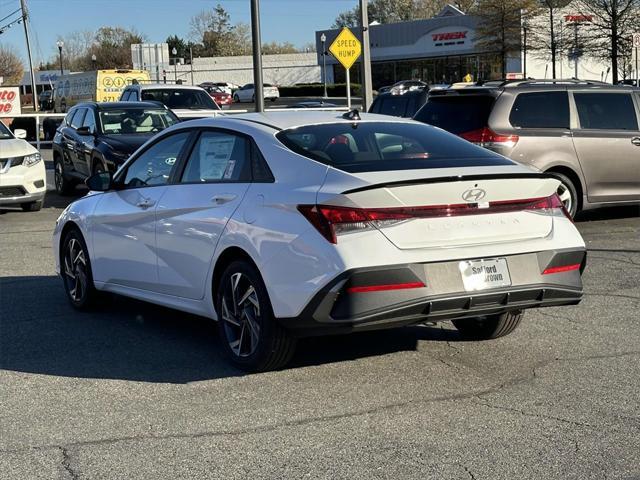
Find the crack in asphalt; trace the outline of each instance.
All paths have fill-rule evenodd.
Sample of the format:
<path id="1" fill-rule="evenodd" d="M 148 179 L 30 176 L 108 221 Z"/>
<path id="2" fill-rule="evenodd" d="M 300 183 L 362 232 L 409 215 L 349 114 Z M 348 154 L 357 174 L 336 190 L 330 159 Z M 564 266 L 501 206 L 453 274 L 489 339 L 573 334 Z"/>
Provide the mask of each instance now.
<path id="1" fill-rule="evenodd" d="M 71 465 L 71 459 L 67 448 L 63 446 L 56 446 L 62 453 L 62 465 L 72 480 L 78 480 L 79 476 L 73 469 Z"/>
<path id="2" fill-rule="evenodd" d="M 484 396 L 531 381 L 536 378 L 535 370 L 542 368 L 556 362 L 582 361 L 594 359 L 617 358 L 627 356 L 640 355 L 640 350 L 613 354 L 588 356 L 571 358 L 557 358 L 540 362 L 534 366 L 531 374 L 515 378 L 505 383 L 478 391 L 436 397 L 429 399 L 411 399 L 406 401 L 388 404 L 364 410 L 302 419 L 244 429 L 161 435 L 135 435 L 67 443 L 63 446 L 53 445 L 30 446 L 14 449 L 0 449 L 0 453 L 19 453 L 30 450 L 45 450 L 54 448 L 61 449 L 68 459 L 68 449 L 89 446 L 107 445 L 122 442 L 148 440 L 191 439 L 227 436 L 239 436 L 247 434 L 272 432 L 282 428 L 302 426 L 325 422 L 375 414 L 388 410 L 392 410 L 413 404 L 417 405 L 476 398 L 480 400 Z M 592 427 L 591 425 L 551 416 L 533 414 L 519 410 L 471 400 L 472 403 L 500 410 L 510 410 L 528 416 L 546 418 L 576 425 Z"/>
<path id="3" fill-rule="evenodd" d="M 472 473 L 468 467 L 463 465 L 463 467 L 466 472 L 472 480 L 476 480 L 476 478 L 474 474 Z"/>
<path id="4" fill-rule="evenodd" d="M 582 294 L 585 296 L 598 296 L 613 297 L 629 299 L 640 301 L 640 297 L 633 296 L 631 295 L 615 294 L 607 292 L 586 292 Z"/>
<path id="5" fill-rule="evenodd" d="M 579 422 L 563 418 L 550 415 L 528 412 L 524 410 L 515 408 L 492 404 L 487 402 L 472 402 L 472 403 L 494 409 L 502 411 L 517 413 L 523 416 L 530 417 L 546 419 L 568 424 L 580 427 L 595 428 L 594 426 L 588 423 Z"/>

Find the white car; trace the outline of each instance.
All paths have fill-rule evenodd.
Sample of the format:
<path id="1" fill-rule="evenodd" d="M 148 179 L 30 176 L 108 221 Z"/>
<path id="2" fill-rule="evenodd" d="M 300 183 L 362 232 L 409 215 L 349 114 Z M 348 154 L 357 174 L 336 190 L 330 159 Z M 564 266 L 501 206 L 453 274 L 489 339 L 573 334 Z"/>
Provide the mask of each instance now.
<path id="1" fill-rule="evenodd" d="M 298 336 L 356 331 L 451 320 L 462 334 L 474 340 L 508 335 L 521 321 L 524 309 L 580 303 L 582 295 L 581 275 L 586 261 L 584 242 L 555 193 L 559 182 L 434 127 L 408 120 L 353 111 L 342 115 L 331 112 L 287 112 L 257 113 L 184 122 L 164 130 L 136 152 L 113 177 L 105 171 L 87 180 L 92 193 L 68 206 L 58 220 L 53 237 L 55 256 L 68 298 L 77 309 L 89 306 L 99 291 L 117 293 L 217 320 L 225 351 L 235 364 L 250 371 L 280 368 L 290 359 Z"/>
<path id="2" fill-rule="evenodd" d="M 25 140 L 27 134 L 26 130 L 16 129 L 16 136 L 0 121 L 0 208 L 7 206 L 19 206 L 25 211 L 39 211 L 43 204 L 46 192 L 46 175 L 44 163 L 39 152 Z"/>
<path id="3" fill-rule="evenodd" d="M 255 89 L 254 84 L 246 84 L 234 92 L 233 97 L 233 101 L 237 103 L 250 102 L 255 102 Z M 279 92 L 278 88 L 270 84 L 265 83 L 263 86 L 263 98 L 267 99 L 274 102 L 279 98 Z"/>
<path id="4" fill-rule="evenodd" d="M 183 119 L 188 119 L 208 117 L 212 117 L 221 114 L 221 109 L 211 97 L 207 91 L 199 86 L 176 84 L 141 84 L 138 83 L 127 86 L 121 94 L 120 101 L 149 101 L 161 103 L 173 111 L 178 118 Z"/>

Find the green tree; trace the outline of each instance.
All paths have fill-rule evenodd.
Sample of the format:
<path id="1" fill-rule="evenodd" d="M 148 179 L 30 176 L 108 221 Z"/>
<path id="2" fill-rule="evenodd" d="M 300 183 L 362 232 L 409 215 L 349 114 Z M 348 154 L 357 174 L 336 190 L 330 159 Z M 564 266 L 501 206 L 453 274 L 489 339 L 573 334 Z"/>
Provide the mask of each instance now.
<path id="1" fill-rule="evenodd" d="M 278 54 L 297 53 L 299 50 L 292 43 L 288 42 L 279 43 L 274 41 L 275 42 L 266 43 L 262 45 L 262 53 L 267 55 L 272 54 Z"/>
<path id="2" fill-rule="evenodd" d="M 182 58 L 190 58 L 190 43 L 188 43 L 183 39 L 175 35 L 170 35 L 165 41 L 168 45 L 169 53 L 173 56 L 172 50 L 175 48 L 177 52 L 176 56 Z"/>
<path id="3" fill-rule="evenodd" d="M 481 19 L 477 29 L 477 46 L 486 51 L 499 54 L 502 78 L 506 78 L 507 68 L 507 60 L 509 56 L 520 52 L 521 44 L 521 29 L 522 23 L 535 16 L 539 10 L 539 4 L 537 0 L 479 0 L 476 7 L 476 13 Z"/>

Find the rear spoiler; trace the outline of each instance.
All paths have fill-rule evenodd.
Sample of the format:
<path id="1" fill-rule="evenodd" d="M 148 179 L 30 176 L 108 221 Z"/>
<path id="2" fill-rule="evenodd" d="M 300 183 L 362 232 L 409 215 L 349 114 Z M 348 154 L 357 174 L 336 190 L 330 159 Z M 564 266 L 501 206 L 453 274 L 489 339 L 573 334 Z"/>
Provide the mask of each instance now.
<path id="1" fill-rule="evenodd" d="M 342 194 L 350 194 L 380 188 L 409 186 L 412 185 L 440 183 L 467 181 L 505 179 L 530 179 L 532 178 L 561 180 L 557 176 L 552 173 L 518 173 L 488 174 L 462 175 L 409 180 L 390 182 L 364 186 L 342 192 Z"/>

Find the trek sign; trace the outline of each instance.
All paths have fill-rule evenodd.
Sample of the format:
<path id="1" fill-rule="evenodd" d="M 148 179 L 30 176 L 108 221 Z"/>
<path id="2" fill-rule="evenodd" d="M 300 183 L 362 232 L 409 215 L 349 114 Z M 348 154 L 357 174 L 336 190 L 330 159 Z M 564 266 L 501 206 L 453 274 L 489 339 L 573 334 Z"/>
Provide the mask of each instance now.
<path id="1" fill-rule="evenodd" d="M 347 27 L 344 27 L 330 46 L 329 50 L 334 57 L 342 64 L 345 69 L 350 69 L 357 59 L 360 57 L 362 50 L 361 42 L 356 37 Z"/>

